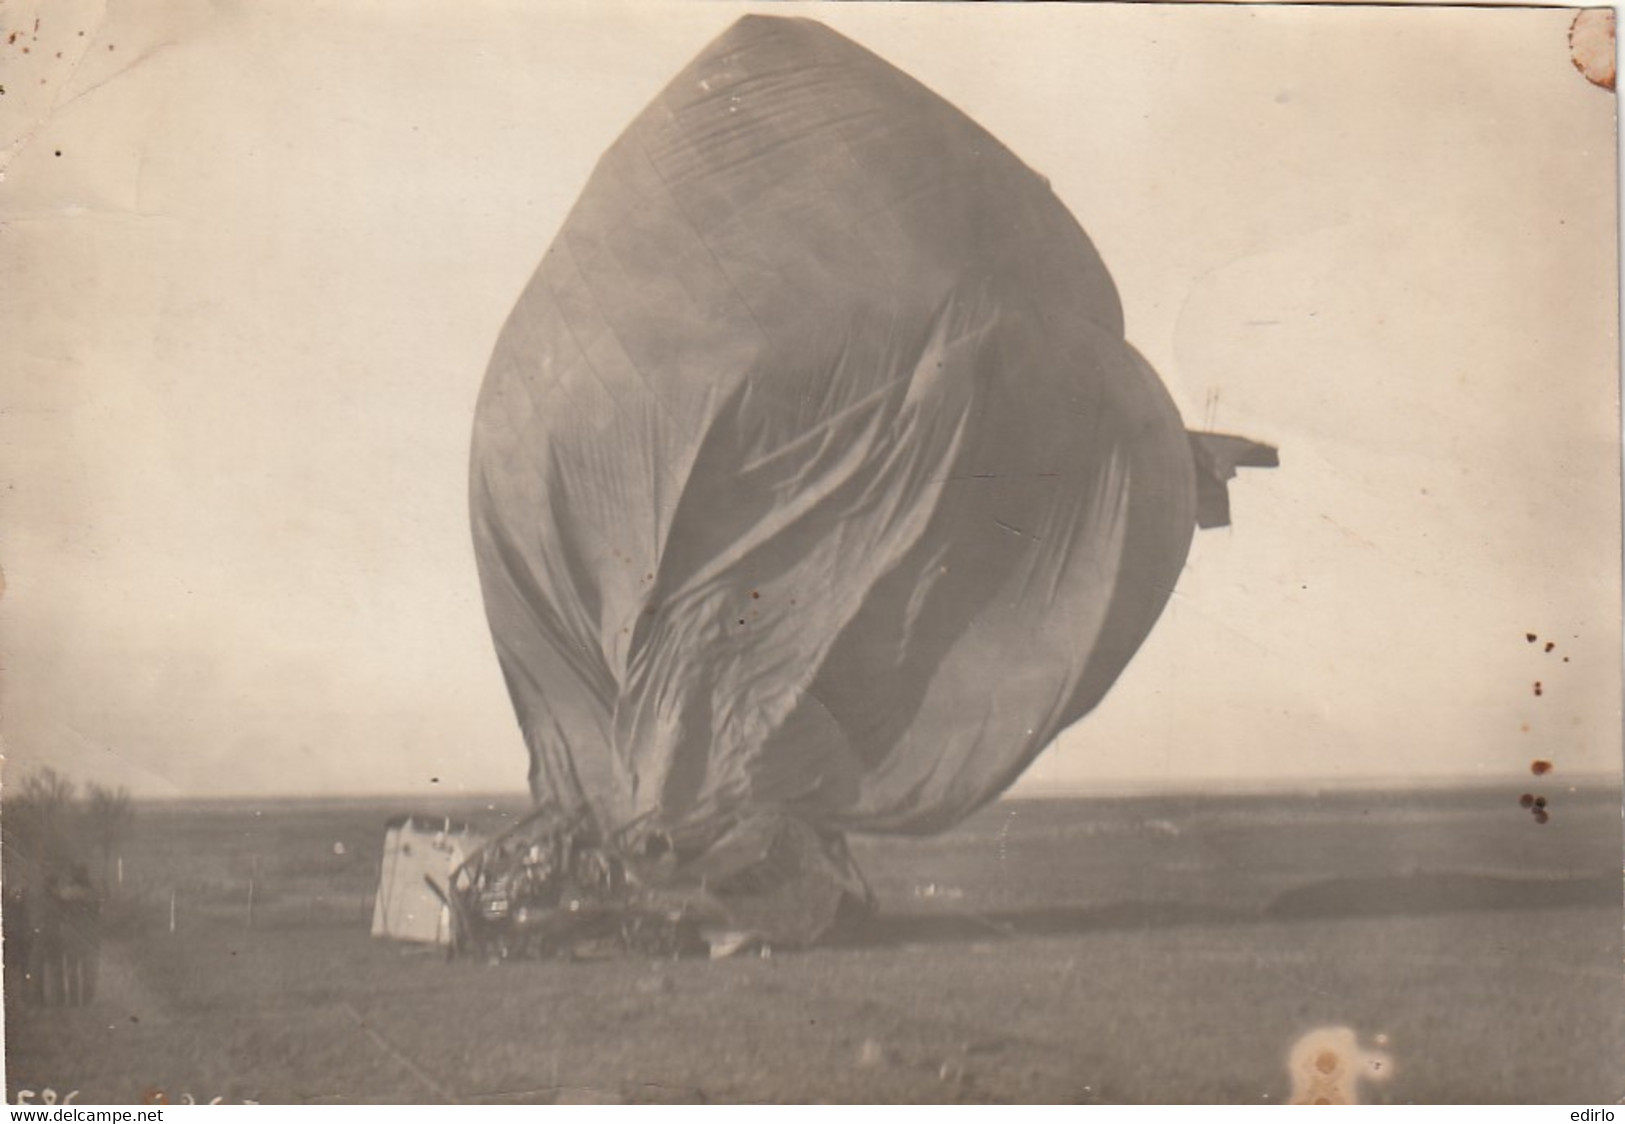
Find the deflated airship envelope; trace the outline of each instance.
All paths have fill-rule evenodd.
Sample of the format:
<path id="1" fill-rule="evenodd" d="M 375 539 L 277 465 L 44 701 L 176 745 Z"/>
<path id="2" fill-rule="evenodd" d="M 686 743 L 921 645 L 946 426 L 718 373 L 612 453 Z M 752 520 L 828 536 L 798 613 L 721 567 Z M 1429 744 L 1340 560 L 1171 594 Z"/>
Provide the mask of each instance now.
<path id="1" fill-rule="evenodd" d="M 490 627 L 532 761 L 536 798 L 590 806 L 613 825 L 644 816 L 674 833 L 710 832 L 750 809 L 783 810 L 823 831 L 929 832 L 947 827 L 1002 792 L 1058 733 L 1099 704 L 1153 626 L 1180 575 L 1194 528 L 1228 521 L 1224 484 L 1237 464 L 1274 465 L 1274 450 L 1239 438 L 1188 434 L 1158 376 L 1125 340 L 1119 295 L 1093 244 L 1043 179 L 961 112 L 886 62 L 814 21 L 749 16 L 734 25 L 681 72 L 608 149 L 505 324 L 490 362 L 474 422 L 471 491 L 474 540 Z"/>

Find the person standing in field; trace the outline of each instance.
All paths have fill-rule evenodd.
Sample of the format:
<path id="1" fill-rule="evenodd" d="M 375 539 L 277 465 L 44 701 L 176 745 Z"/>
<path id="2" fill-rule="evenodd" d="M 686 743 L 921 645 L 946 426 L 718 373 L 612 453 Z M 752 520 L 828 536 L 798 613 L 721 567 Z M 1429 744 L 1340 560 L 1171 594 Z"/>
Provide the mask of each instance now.
<path id="1" fill-rule="evenodd" d="M 61 891 L 64 881 L 60 872 L 54 871 L 47 875 L 42 886 L 31 894 L 30 920 L 32 924 L 28 965 L 29 997 L 40 1005 L 49 1006 L 65 1002 L 64 991 L 64 960 Z"/>
<path id="2" fill-rule="evenodd" d="M 8 888 L 5 893 L 4 908 L 5 930 L 4 951 L 4 995 L 8 1002 L 20 1003 L 33 1000 L 34 962 L 32 954 L 35 920 L 30 911 L 30 895 L 27 888 Z"/>
<path id="3" fill-rule="evenodd" d="M 61 883 L 58 894 L 60 933 L 63 973 L 63 1001 L 65 1005 L 84 1005 L 94 999 L 96 989 L 100 939 L 100 900 L 86 867 L 81 864 L 74 867 L 70 877 Z"/>

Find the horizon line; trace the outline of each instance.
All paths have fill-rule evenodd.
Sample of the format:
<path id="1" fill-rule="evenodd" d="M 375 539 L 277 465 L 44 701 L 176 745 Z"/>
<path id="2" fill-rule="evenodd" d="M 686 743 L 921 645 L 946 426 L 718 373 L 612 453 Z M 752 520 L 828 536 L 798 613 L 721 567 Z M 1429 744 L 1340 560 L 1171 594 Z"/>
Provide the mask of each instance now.
<path id="1" fill-rule="evenodd" d="M 1563 776 L 1554 771 L 1539 777 L 1518 771 L 1491 775 L 1407 777 L 1393 776 L 1270 779 L 1266 778 L 1193 778 L 1172 783 L 1125 780 L 1019 782 L 992 801 L 1063 799 L 1115 799 L 1154 796 L 1164 797 L 1314 795 L 1405 790 L 1471 790 L 1497 787 L 1514 782 L 1556 784 L 1579 788 L 1620 788 L 1625 794 L 1625 775 L 1616 771 L 1591 771 Z M 143 804 L 236 803 L 304 801 L 314 803 L 373 803 L 393 801 L 416 805 L 431 801 L 531 802 L 530 792 L 522 788 L 510 790 L 447 790 L 439 792 L 392 790 L 325 792 L 298 791 L 161 795 L 131 794 L 132 801 Z"/>

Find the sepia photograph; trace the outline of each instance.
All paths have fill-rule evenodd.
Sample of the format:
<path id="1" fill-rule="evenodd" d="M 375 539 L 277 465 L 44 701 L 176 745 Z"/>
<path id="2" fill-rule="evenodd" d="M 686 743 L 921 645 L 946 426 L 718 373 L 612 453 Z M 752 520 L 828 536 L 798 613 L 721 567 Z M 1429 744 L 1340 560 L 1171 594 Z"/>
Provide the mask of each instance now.
<path id="1" fill-rule="evenodd" d="M 1516 6 L 431 0 L 5 0 L 0 5 L 0 791 L 5 1099 L 9 1105 L 370 1104 L 1625 1104 L 1619 207 L 1614 10 Z"/>

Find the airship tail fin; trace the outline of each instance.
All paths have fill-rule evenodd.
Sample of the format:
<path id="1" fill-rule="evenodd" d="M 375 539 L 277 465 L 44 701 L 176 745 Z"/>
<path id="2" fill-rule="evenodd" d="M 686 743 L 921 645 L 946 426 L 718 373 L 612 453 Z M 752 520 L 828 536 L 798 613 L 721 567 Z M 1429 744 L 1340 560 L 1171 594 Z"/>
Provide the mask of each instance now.
<path id="1" fill-rule="evenodd" d="M 1197 526 L 1203 529 L 1230 525 L 1230 510 L 1227 482 L 1235 477 L 1238 468 L 1273 468 L 1279 465 L 1278 451 L 1275 447 L 1234 435 L 1192 431 L 1187 431 L 1195 465 L 1197 490 Z"/>

